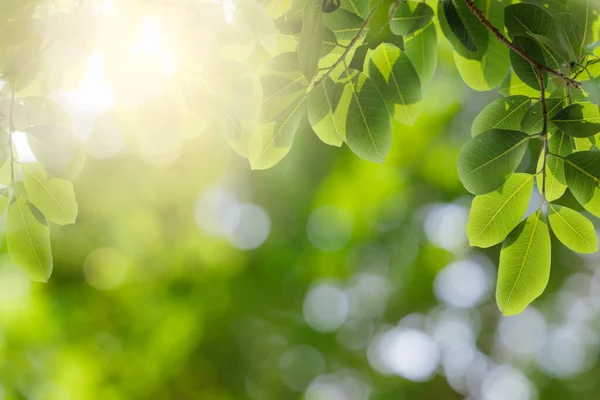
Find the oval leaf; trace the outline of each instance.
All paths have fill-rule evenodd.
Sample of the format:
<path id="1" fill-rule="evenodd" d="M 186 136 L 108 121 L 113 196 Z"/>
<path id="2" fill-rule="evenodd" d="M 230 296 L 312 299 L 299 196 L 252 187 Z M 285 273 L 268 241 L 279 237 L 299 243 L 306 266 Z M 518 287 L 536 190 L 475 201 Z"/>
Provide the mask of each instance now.
<path id="1" fill-rule="evenodd" d="M 521 121 L 531 105 L 531 99 L 526 96 L 509 96 L 494 101 L 486 106 L 476 117 L 472 125 L 472 136 L 475 136 L 488 130 L 495 129 L 521 130 Z"/>
<path id="2" fill-rule="evenodd" d="M 510 55 L 511 64 L 516 75 L 525 83 L 536 90 L 540 90 L 539 79 L 535 68 L 530 63 L 515 52 L 513 50 Z M 544 64 L 544 54 L 542 48 L 532 39 L 522 36 L 516 36 L 513 41 L 513 44 L 539 63 Z M 544 80 L 544 85 L 547 86 L 547 72 L 543 71 L 542 76 Z"/>
<path id="3" fill-rule="evenodd" d="M 565 133 L 571 136 L 582 138 L 593 136 L 600 131 L 600 113 L 597 105 L 587 102 L 580 102 L 582 103 L 573 104 L 567 107 L 562 110 L 552 118 L 552 122 Z"/>
<path id="4" fill-rule="evenodd" d="M 541 212 L 537 211 L 522 222 L 509 235 L 503 245 L 500 255 L 496 298 L 500 311 L 506 316 L 520 313 L 535 299 L 542 294 L 548 283 L 551 264 L 551 246 L 548 226 Z"/>
<path id="5" fill-rule="evenodd" d="M 526 143 L 531 137 L 522 132 L 509 130 L 494 129 L 476 136 L 468 141 L 460 150 L 457 161 L 459 178 L 467 190 L 474 194 L 483 194 L 493 191 L 503 184 L 513 173 L 521 161 L 526 150 Z"/>
<path id="6" fill-rule="evenodd" d="M 598 238 L 593 225 L 590 221 L 578 212 L 566 207 L 549 204 L 548 215 L 548 219 L 552 230 L 558 239 L 568 248 L 578 253 L 587 254 L 593 253 L 598 251 Z"/>
<path id="7" fill-rule="evenodd" d="M 431 22 L 434 13 L 431 7 L 425 3 L 403 2 L 404 3 L 390 5 L 390 11 L 389 24 L 391 32 L 397 35 L 407 35 L 425 27 Z"/>
<path id="8" fill-rule="evenodd" d="M 301 69 L 307 79 L 311 79 L 316 72 L 321 54 L 321 46 L 325 37 L 325 26 L 321 4 L 322 0 L 307 0 L 304 7 L 303 16 L 303 23 L 298 46 L 298 57 Z"/>
<path id="9" fill-rule="evenodd" d="M 467 226 L 467 235 L 471 246 L 486 248 L 501 242 L 521 221 L 527 210 L 533 187 L 533 175 L 521 173 L 517 173 L 510 177 L 507 182 L 495 191 L 484 195 L 480 195 L 475 197 L 471 206 L 470 217 Z"/>
<path id="10" fill-rule="evenodd" d="M 578 151 L 567 156 L 564 161 L 564 169 L 565 179 L 568 186 L 573 195 L 584 208 L 595 216 L 600 217 L 600 152 L 586 151 Z"/>
<path id="11" fill-rule="evenodd" d="M 39 211 L 31 207 L 23 197 L 18 197 L 9 207 L 7 220 L 6 233 L 8 251 L 12 260 L 16 265 L 25 270 L 32 280 L 46 283 L 52 272 L 53 264 L 50 240 L 49 229 L 44 218 Z"/>

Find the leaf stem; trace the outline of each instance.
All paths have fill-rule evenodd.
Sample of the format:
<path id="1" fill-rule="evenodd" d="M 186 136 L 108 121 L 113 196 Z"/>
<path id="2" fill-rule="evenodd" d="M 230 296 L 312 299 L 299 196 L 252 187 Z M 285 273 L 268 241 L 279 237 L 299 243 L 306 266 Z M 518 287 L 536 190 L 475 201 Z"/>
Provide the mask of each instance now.
<path id="1" fill-rule="evenodd" d="M 381 4 L 382 0 L 378 0 L 365 20 L 358 30 L 356 34 L 345 48 L 344 51 L 338 59 L 330 66 L 325 68 L 325 72 L 317 78 L 312 80 L 307 90 L 309 92 L 316 86 L 329 76 L 334 69 L 342 62 L 344 62 L 349 53 L 360 38 L 364 30 L 367 26 L 372 18 L 378 7 Z"/>
<path id="2" fill-rule="evenodd" d="M 495 37 L 507 47 L 519 55 L 531 64 L 535 69 L 544 71 L 553 75 L 563 80 L 566 84 L 580 89 L 581 83 L 562 73 L 554 70 L 540 63 L 529 56 L 524 51 L 517 47 L 509 40 L 495 27 L 491 23 L 475 5 L 472 0 L 465 0 L 466 4 L 470 10 L 480 21 L 484 26 L 490 30 Z"/>

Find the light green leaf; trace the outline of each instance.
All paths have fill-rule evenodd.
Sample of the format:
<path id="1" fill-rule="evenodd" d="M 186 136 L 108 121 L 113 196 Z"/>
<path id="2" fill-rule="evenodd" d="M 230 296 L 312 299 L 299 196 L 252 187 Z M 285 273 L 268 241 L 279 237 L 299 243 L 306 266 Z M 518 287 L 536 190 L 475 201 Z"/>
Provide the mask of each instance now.
<path id="1" fill-rule="evenodd" d="M 341 8 L 334 12 L 325 14 L 324 17 L 326 26 L 334 33 L 337 39 L 341 41 L 353 39 L 358 33 L 364 22 L 363 18 L 354 13 Z"/>
<path id="2" fill-rule="evenodd" d="M 28 142 L 31 149 L 37 160 L 44 165 L 48 172 L 52 175 L 67 179 L 73 179 L 81 170 L 85 161 L 85 153 L 81 144 L 66 128 L 60 126 L 48 125 L 40 125 L 31 127 L 26 130 Z"/>
<path id="3" fill-rule="evenodd" d="M 529 62 L 513 51 L 510 54 L 510 60 L 514 71 L 519 78 L 525 83 L 536 90 L 540 90 L 539 79 L 536 70 Z M 544 54 L 540 46 L 532 39 L 522 36 L 515 36 L 512 43 L 518 48 L 522 50 L 533 59 L 544 65 Z M 543 71 L 542 76 L 544 80 L 544 85 L 547 86 L 547 72 Z"/>
<path id="4" fill-rule="evenodd" d="M 501 186 L 513 173 L 521 161 L 526 150 L 527 142 L 531 137 L 522 132 L 509 130 L 493 129 L 480 134 L 469 140 L 460 150 L 457 161 L 459 178 L 467 190 L 474 194 L 483 194 L 491 192 Z"/>
<path id="5" fill-rule="evenodd" d="M 494 101 L 487 105 L 476 117 L 472 125 L 471 134 L 474 136 L 491 129 L 498 129 L 521 130 L 521 122 L 531 105 L 531 99 L 526 96 L 509 96 Z"/>
<path id="6" fill-rule="evenodd" d="M 72 182 L 56 178 L 49 178 L 41 165 L 36 163 L 25 163 L 20 165 L 22 166 L 23 182 L 26 190 L 28 200 L 42 212 L 48 220 L 57 224 L 62 225 L 71 224 L 75 222 L 78 212 L 78 208 Z"/>
<path id="7" fill-rule="evenodd" d="M 389 13 L 395 12 L 390 16 L 389 21 L 390 30 L 397 35 L 408 35 L 427 26 L 431 21 L 434 13 L 431 7 L 425 3 L 407 2 L 403 2 L 398 5 L 394 3 L 390 5 Z"/>
<path id="8" fill-rule="evenodd" d="M 600 76 L 599 76 L 582 83 L 583 88 L 587 93 L 587 97 L 590 102 L 600 106 Z"/>
<path id="9" fill-rule="evenodd" d="M 347 11 L 357 15 L 363 19 L 367 18 L 369 14 L 371 9 L 369 0 L 347 0 L 345 1 L 340 1 L 342 10 L 347 10 Z"/>
<path id="10" fill-rule="evenodd" d="M 346 82 L 341 101 L 342 110 L 347 110 L 345 121 L 346 140 L 348 145 L 353 152 L 366 160 L 383 163 L 391 146 L 391 124 L 384 99 L 373 82 L 367 75 L 355 70 L 346 70 L 345 74 Z"/>
<path id="11" fill-rule="evenodd" d="M 509 235 L 503 245 L 500 255 L 496 298 L 500 311 L 506 316 L 520 313 L 546 289 L 549 278 L 551 263 L 551 245 L 548 225 L 540 210 L 530 216 L 516 227 Z"/>
<path id="12" fill-rule="evenodd" d="M 583 102 L 579 103 L 573 104 L 562 110 L 552 118 L 552 122 L 565 133 L 571 136 L 582 138 L 592 136 L 599 132 L 600 132 L 600 113 L 597 105 L 587 102 Z"/>
<path id="13" fill-rule="evenodd" d="M 398 121 L 411 125 L 416 121 L 420 110 L 413 107 L 422 100 L 421 84 L 418 76 L 412 65 L 410 59 L 397 47 L 391 44 L 383 43 L 370 53 L 368 61 L 366 64 L 365 72 L 373 82 L 383 97 L 390 114 Z"/>
<path id="14" fill-rule="evenodd" d="M 308 101 L 308 115 L 309 121 L 314 131 L 317 135 L 324 143 L 335 146 L 341 146 L 345 137 L 345 131 L 342 131 L 342 127 L 338 123 L 339 119 L 338 114 L 343 111 L 338 107 L 343 90 L 345 85 L 334 83 L 332 79 L 327 77 L 311 91 Z"/>
<path id="15" fill-rule="evenodd" d="M 548 215 L 548 219 L 552 230 L 558 239 L 568 248 L 578 253 L 587 254 L 593 253 L 598 251 L 598 238 L 593 225 L 590 221 L 578 212 L 566 207 L 549 204 Z"/>
<path id="16" fill-rule="evenodd" d="M 543 128 L 543 120 L 542 105 L 540 101 L 538 101 L 526 112 L 521 122 L 521 130 L 529 134 L 538 134 L 542 132 Z M 548 118 L 551 119 L 562 110 L 565 100 L 551 97 L 546 99 Z M 559 128 L 550 121 L 549 120 L 548 129 L 551 132 L 555 131 Z"/>
<path id="17" fill-rule="evenodd" d="M 586 46 L 599 40 L 600 38 L 599 20 L 600 14 L 600 3 L 596 0 L 569 0 L 567 7 L 571 14 L 574 20 L 574 24 L 577 28 L 579 33 L 577 37 L 579 40 L 576 53 L 579 56 L 583 55 L 586 51 Z"/>
<path id="18" fill-rule="evenodd" d="M 411 62 L 423 86 L 429 83 L 435 74 L 437 63 L 437 36 L 436 29 L 434 24 L 430 24 L 425 28 L 409 36 L 404 38 L 404 52 Z"/>
<path id="19" fill-rule="evenodd" d="M 45 220 L 38 210 L 29 205 L 27 201 L 22 197 L 17 197 L 16 201 L 10 204 L 8 212 L 6 231 L 7 245 L 9 254 L 12 260 L 16 265 L 25 270 L 32 280 L 46 283 L 52 272 L 53 264 L 50 240 L 49 229 Z"/>
<path id="20" fill-rule="evenodd" d="M 564 172 L 564 161 L 560 158 L 550 155 L 547 156 L 546 169 L 546 181 L 545 192 L 547 201 L 553 201 L 561 197 L 564 193 L 567 187 Z M 548 145 L 550 153 L 559 155 L 565 157 L 572 153 L 572 148 L 570 138 L 562 132 L 557 132 L 550 134 L 548 141 Z M 540 191 L 543 189 L 543 174 L 539 173 L 536 178 L 537 186 Z M 542 172 L 544 154 L 542 152 L 538 161 L 537 170 Z"/>
<path id="21" fill-rule="evenodd" d="M 572 194 L 584 208 L 595 216 L 600 217 L 600 152 L 586 151 L 579 151 L 568 155 L 564 161 L 564 172 L 566 182 Z"/>
<path id="22" fill-rule="evenodd" d="M 467 234 L 470 246 L 475 246 L 486 248 L 501 242 L 521 221 L 527 210 L 533 187 L 533 175 L 521 173 L 516 173 L 511 176 L 506 183 L 493 192 L 475 197 L 471 206 L 470 216 L 467 226 Z"/>
<path id="23" fill-rule="evenodd" d="M 513 70 L 511 70 L 502 83 L 498 91 L 501 94 L 506 96 L 513 95 L 522 95 L 530 97 L 539 97 L 540 93 L 526 84 L 517 76 Z"/>
<path id="24" fill-rule="evenodd" d="M 303 12 L 303 23 L 298 46 L 298 55 L 300 68 L 307 79 L 311 79 L 316 72 L 321 54 L 321 46 L 325 37 L 325 26 L 321 4 L 322 0 L 307 0 Z"/>

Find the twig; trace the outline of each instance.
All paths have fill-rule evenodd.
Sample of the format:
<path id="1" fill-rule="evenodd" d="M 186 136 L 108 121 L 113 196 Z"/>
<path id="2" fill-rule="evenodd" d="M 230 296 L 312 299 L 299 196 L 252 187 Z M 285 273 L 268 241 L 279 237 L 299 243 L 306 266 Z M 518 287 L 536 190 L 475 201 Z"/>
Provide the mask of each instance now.
<path id="1" fill-rule="evenodd" d="M 524 51 L 517 47 L 510 41 L 495 27 L 491 23 L 475 5 L 472 0 L 465 0 L 466 4 L 470 10 L 480 21 L 484 25 L 493 33 L 495 37 L 511 50 L 518 54 L 535 68 L 551 74 L 563 80 L 566 84 L 579 89 L 582 85 L 577 81 L 560 72 L 554 70 L 540 63 L 529 56 Z"/>
<path id="2" fill-rule="evenodd" d="M 312 81 L 307 90 L 308 93 L 314 87 L 321 83 L 325 78 L 329 76 L 334 69 L 343 61 L 345 61 L 345 59 L 362 34 L 364 30 L 369 23 L 382 0 L 378 0 L 367 17 L 364 22 L 358 30 L 356 34 L 345 48 L 344 52 L 341 55 L 331 66 L 325 68 L 326 72 L 316 79 Z"/>

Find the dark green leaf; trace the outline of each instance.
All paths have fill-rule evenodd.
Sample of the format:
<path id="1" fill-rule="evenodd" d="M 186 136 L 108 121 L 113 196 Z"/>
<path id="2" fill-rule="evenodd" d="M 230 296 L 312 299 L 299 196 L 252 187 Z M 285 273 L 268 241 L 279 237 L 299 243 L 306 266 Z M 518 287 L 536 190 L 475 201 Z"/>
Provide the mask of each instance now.
<path id="1" fill-rule="evenodd" d="M 584 151 L 578 151 L 567 156 L 564 163 L 564 169 L 565 179 L 568 186 L 573 195 L 584 208 L 595 216 L 600 217 L 600 152 Z"/>
<path id="2" fill-rule="evenodd" d="M 519 78 L 528 85 L 536 90 L 540 90 L 539 79 L 535 68 L 530 63 L 515 52 L 510 52 L 510 58 L 513 69 Z M 529 56 L 540 63 L 544 65 L 544 55 L 543 51 L 537 42 L 524 36 L 515 36 L 512 43 L 518 48 L 522 50 Z M 542 71 L 542 75 L 544 80 L 544 84 L 547 85 L 547 72 Z"/>
<path id="3" fill-rule="evenodd" d="M 571 136 L 582 138 L 593 136 L 600 131 L 600 113 L 597 105 L 587 102 L 583 102 L 570 105 L 562 110 L 552 118 L 552 122 L 565 133 Z"/>

